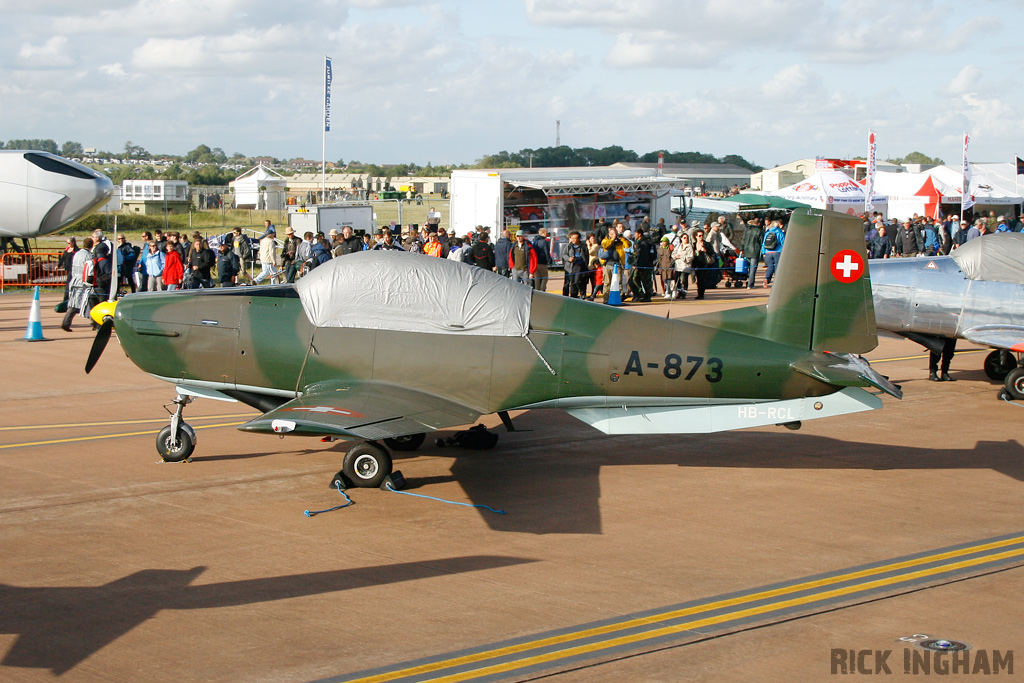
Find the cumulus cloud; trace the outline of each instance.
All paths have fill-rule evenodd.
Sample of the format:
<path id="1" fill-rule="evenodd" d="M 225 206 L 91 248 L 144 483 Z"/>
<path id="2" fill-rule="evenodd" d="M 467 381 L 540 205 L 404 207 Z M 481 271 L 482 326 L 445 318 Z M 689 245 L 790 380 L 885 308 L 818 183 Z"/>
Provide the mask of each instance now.
<path id="1" fill-rule="evenodd" d="M 975 65 L 967 65 L 961 69 L 959 73 L 950 81 L 944 86 L 943 91 L 947 94 L 953 96 L 958 96 L 970 93 L 977 92 L 981 76 L 981 72 Z"/>
<path id="2" fill-rule="evenodd" d="M 1007 32 L 1024 14 L 1011 3 L 981 0 L 967 6 L 947 0 L 763 0 L 498 0 L 451 3 L 417 0 L 107 0 L 99 6 L 79 0 L 0 1 L 0 11 L 17 19 L 0 23 L 0 104 L 8 136 L 78 139 L 86 145 L 118 149 L 127 137 L 153 150 L 181 153 L 201 141 L 233 151 L 304 156 L 319 154 L 323 54 L 334 57 L 334 128 L 328 139 L 328 154 L 372 161 L 470 161 L 485 153 L 554 144 L 554 119 L 562 120 L 562 142 L 575 146 L 620 145 L 640 151 L 663 148 L 739 154 L 766 165 L 802 156 L 863 154 L 865 129 L 872 126 L 895 154 L 913 150 L 953 159 L 960 130 L 975 131 L 978 153 L 998 134 L 1003 149 L 1020 135 L 1024 78 L 1012 67 L 1012 42 Z M 108 96 L 119 78 L 133 86 L 119 98 Z M 66 102 L 74 102 L 82 115 L 67 117 Z"/>
<path id="3" fill-rule="evenodd" d="M 698 69 L 768 49 L 802 54 L 807 60 L 834 63 L 881 62 L 915 51 L 951 53 L 965 50 L 971 38 L 999 29 L 1003 24 L 997 13 L 950 21 L 950 16 L 959 16 L 963 7 L 948 0 L 937 2 L 933 0 L 864 0 L 854 3 L 831 0 L 768 0 L 752 3 L 747 0 L 525 0 L 526 16 L 532 24 L 580 30 L 597 29 L 610 38 L 605 63 L 616 68 L 658 68 L 667 65 Z"/>
<path id="4" fill-rule="evenodd" d="M 54 36 L 41 45 L 23 44 L 19 51 L 17 61 L 19 66 L 28 69 L 46 69 L 68 67 L 73 65 L 74 61 L 68 53 L 68 41 L 66 36 Z"/>
<path id="5" fill-rule="evenodd" d="M 111 64 L 102 65 L 98 68 L 101 72 L 109 76 L 120 78 L 126 76 L 122 63 L 113 63 Z"/>

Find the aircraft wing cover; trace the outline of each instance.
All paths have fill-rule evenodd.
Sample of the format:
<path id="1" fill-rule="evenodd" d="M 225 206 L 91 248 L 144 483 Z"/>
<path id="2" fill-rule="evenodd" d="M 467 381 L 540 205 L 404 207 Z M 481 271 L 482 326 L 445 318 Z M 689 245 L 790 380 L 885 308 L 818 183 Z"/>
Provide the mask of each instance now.
<path id="1" fill-rule="evenodd" d="M 330 381 L 308 387 L 303 395 L 239 427 L 243 431 L 316 436 L 331 435 L 378 439 L 416 434 L 474 422 L 481 414 L 473 409 L 426 392 L 388 383 L 368 381 Z"/>
<path id="2" fill-rule="evenodd" d="M 1019 352 L 1024 352 L 1024 327 L 1013 325 L 1001 325 L 992 324 L 988 325 L 980 325 L 963 331 L 963 337 L 972 343 Z"/>
<path id="3" fill-rule="evenodd" d="M 525 336 L 528 331 L 532 293 L 529 287 L 472 265 L 423 255 L 391 251 L 365 251 L 333 259 L 321 265 L 299 280 L 296 287 L 304 309 L 311 322 L 318 327 L 342 327 L 444 334 L 506 336 Z"/>
<path id="4" fill-rule="evenodd" d="M 1024 233 L 996 233 L 971 240 L 950 254 L 968 279 L 1016 283 L 1024 285 Z"/>

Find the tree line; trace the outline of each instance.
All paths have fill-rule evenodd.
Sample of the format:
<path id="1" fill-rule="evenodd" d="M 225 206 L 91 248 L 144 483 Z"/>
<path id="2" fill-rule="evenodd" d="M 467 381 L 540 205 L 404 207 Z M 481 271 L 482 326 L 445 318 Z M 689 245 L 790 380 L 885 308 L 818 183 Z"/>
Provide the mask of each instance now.
<path id="1" fill-rule="evenodd" d="M 746 160 L 742 156 L 731 154 L 720 158 L 710 154 L 698 152 L 670 152 L 666 150 L 657 150 L 642 154 L 614 145 L 599 149 L 589 147 L 575 148 L 563 145 L 558 147 L 548 147 L 536 149 L 523 149 L 517 152 L 502 151 L 482 158 L 473 166 L 481 168 L 550 167 L 579 166 L 605 166 L 620 162 L 657 163 L 659 153 L 664 153 L 664 163 L 733 164 L 759 173 L 763 168 Z"/>
<path id="2" fill-rule="evenodd" d="M 763 168 L 734 153 L 720 157 L 700 152 L 673 152 L 658 150 L 641 154 L 617 145 L 601 148 L 583 147 L 577 148 L 564 145 L 542 148 L 525 148 L 515 152 L 503 151 L 483 156 L 472 164 L 442 165 L 407 163 L 390 165 L 338 160 L 335 168 L 350 173 L 364 173 L 376 177 L 401 177 L 410 176 L 443 177 L 457 169 L 490 168 L 605 166 L 620 162 L 657 163 L 659 153 L 664 153 L 665 163 L 733 164 L 759 173 Z M 194 185 L 225 185 L 238 174 L 232 169 L 220 169 L 221 165 L 251 163 L 252 158 L 237 152 L 230 157 L 220 148 L 201 144 L 184 155 L 155 155 L 173 162 L 169 166 L 156 167 L 138 165 L 105 167 L 101 169 L 115 182 L 141 176 L 173 180 L 185 180 Z M 56 141 L 47 139 L 13 139 L 0 143 L 0 149 L 31 149 L 44 151 L 71 158 L 84 156 L 83 145 L 74 141 L 68 141 L 59 146 Z M 95 157 L 134 160 L 153 158 L 148 151 L 128 140 L 120 154 L 97 150 Z M 915 151 L 902 158 L 889 160 L 899 163 L 943 163 L 941 159 L 928 157 Z M 283 163 L 275 158 L 274 163 Z"/>

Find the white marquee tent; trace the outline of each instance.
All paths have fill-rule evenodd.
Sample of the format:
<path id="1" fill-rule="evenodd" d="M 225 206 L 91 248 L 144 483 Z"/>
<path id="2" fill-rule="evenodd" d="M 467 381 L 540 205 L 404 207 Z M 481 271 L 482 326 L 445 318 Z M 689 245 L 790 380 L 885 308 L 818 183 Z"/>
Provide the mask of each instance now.
<path id="1" fill-rule="evenodd" d="M 1016 184 L 1014 165 L 1009 163 L 981 164 L 971 163 L 970 191 L 976 206 L 1000 206 L 1021 204 L 1024 199 Z M 959 167 L 939 166 L 925 172 L 947 187 L 948 195 L 944 191 L 943 202 L 960 204 L 962 187 L 962 172 Z"/>
<path id="2" fill-rule="evenodd" d="M 277 211 L 284 209 L 286 205 L 285 192 L 287 183 L 287 179 L 266 166 L 261 164 L 247 171 L 228 184 L 234 189 L 235 199 L 235 208 L 262 209 Z"/>
<path id="3" fill-rule="evenodd" d="M 816 208 L 828 209 L 848 214 L 859 215 L 865 211 L 865 188 L 845 174 L 839 171 L 821 171 L 797 183 L 766 194 L 804 203 Z M 884 194 L 875 193 L 872 199 L 873 210 L 886 216 L 888 199 Z"/>

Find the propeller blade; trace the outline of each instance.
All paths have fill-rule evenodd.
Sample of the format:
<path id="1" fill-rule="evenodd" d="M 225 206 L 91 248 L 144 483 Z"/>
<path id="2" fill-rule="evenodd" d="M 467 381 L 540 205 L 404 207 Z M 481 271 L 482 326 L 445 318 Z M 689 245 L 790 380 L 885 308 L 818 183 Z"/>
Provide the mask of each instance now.
<path id="1" fill-rule="evenodd" d="M 107 317 L 100 327 L 95 338 L 88 357 L 85 367 L 85 372 L 89 374 L 98 361 L 104 350 L 110 338 L 113 327 L 113 318 Z"/>

